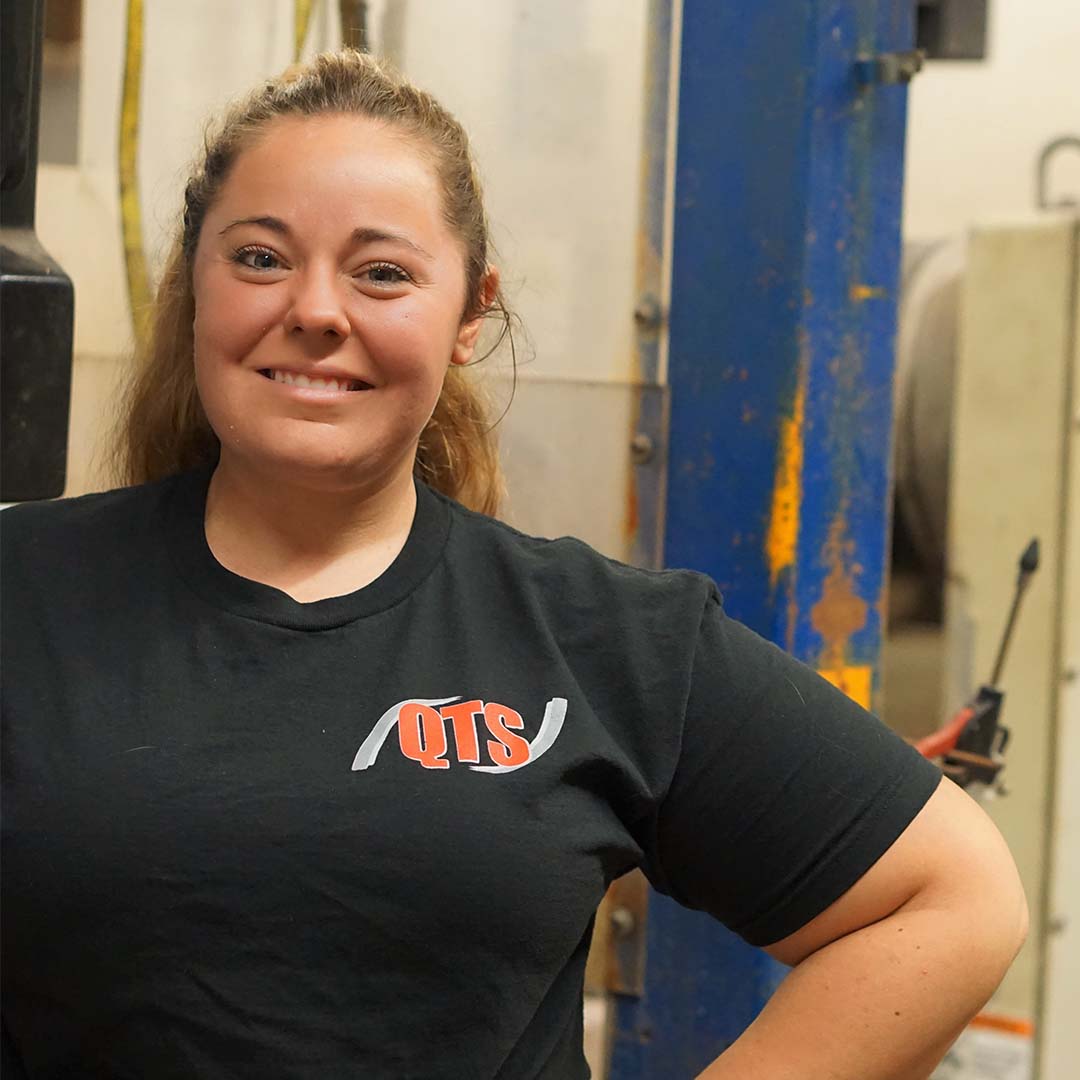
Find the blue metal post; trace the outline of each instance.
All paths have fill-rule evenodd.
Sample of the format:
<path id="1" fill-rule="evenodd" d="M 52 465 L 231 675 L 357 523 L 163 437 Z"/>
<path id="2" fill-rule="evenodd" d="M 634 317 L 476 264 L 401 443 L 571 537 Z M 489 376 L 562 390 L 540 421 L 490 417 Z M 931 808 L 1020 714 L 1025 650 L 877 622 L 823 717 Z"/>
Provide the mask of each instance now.
<path id="1" fill-rule="evenodd" d="M 865 704 L 872 704 L 878 683 L 890 511 L 891 412 L 906 101 L 904 86 L 867 84 L 865 58 L 913 47 L 912 0 L 683 0 L 669 340 L 670 420 L 664 562 L 709 572 L 720 584 L 728 612 L 808 662 Z M 610 1079 L 693 1077 L 735 1039 L 763 1006 L 784 970 L 710 920 L 653 893 L 649 902 L 644 994 L 618 997 Z"/>

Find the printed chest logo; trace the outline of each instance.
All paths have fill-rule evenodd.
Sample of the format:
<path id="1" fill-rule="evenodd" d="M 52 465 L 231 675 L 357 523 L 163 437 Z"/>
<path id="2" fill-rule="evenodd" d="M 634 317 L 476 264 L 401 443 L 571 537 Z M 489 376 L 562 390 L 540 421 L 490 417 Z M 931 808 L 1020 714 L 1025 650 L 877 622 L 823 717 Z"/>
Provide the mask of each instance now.
<path id="1" fill-rule="evenodd" d="M 562 729 L 567 709 L 567 699 L 554 697 L 547 704 L 539 731 L 531 742 L 519 733 L 525 725 L 521 714 L 508 706 L 476 699 L 464 701 L 459 696 L 437 699 L 409 698 L 386 710 L 359 748 L 352 764 L 352 771 L 364 770 L 372 766 L 392 730 L 396 727 L 400 749 L 403 755 L 428 769 L 448 769 L 451 765 L 451 734 L 454 760 L 478 773 L 508 773 L 533 763 L 553 745 Z M 480 732 L 481 722 L 491 738 L 486 739 L 486 752 L 492 764 L 481 764 Z"/>

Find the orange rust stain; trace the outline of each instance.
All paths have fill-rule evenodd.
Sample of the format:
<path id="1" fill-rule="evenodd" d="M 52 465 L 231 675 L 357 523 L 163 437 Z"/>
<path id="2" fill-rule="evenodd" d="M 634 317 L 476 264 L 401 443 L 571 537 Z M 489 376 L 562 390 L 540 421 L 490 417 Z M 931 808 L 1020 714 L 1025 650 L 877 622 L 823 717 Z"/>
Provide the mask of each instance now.
<path id="1" fill-rule="evenodd" d="M 888 575 L 886 575 L 877 601 L 874 606 L 882 627 L 888 626 L 889 620 L 889 615 L 890 593 Z"/>
<path id="2" fill-rule="evenodd" d="M 869 299 L 877 299 L 887 297 L 887 291 L 884 287 L 871 286 L 866 284 L 858 283 L 851 286 L 849 292 L 849 297 L 852 302 L 862 302 Z"/>
<path id="3" fill-rule="evenodd" d="M 872 668 L 868 665 L 850 665 L 837 669 L 819 669 L 819 674 L 868 711 L 871 707 L 872 687 Z"/>
<path id="4" fill-rule="evenodd" d="M 866 624 L 869 606 L 855 591 L 855 579 L 859 568 L 852 564 L 855 544 L 848 536 L 846 509 L 842 506 L 833 519 L 823 554 L 823 560 L 829 571 L 823 585 L 821 599 L 810 609 L 811 624 L 825 641 L 819 666 L 820 670 L 843 670 L 846 666 L 845 659 L 849 638 Z"/>
<path id="5" fill-rule="evenodd" d="M 632 540 L 637 534 L 640 524 L 639 503 L 635 471 L 632 467 L 628 479 L 626 506 L 626 513 L 624 519 L 624 525 L 625 535 Z"/>
<path id="6" fill-rule="evenodd" d="M 781 572 L 795 562 L 802 498 L 802 478 L 805 430 L 806 370 L 805 365 L 800 365 L 799 377 L 791 416 L 782 418 L 770 517 L 765 543 L 765 550 L 770 576 L 770 588 L 775 588 Z"/>

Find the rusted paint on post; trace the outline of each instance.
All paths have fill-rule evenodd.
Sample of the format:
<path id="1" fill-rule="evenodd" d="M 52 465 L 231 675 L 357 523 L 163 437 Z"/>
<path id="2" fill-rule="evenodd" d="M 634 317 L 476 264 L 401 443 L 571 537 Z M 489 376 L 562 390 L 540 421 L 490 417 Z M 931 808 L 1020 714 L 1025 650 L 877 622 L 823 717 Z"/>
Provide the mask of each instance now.
<path id="1" fill-rule="evenodd" d="M 718 582 L 727 612 L 783 646 L 865 706 L 877 688 L 889 522 L 893 342 L 895 331 L 906 92 L 902 85 L 865 85 L 856 77 L 858 58 L 911 48 L 914 26 L 911 0 L 763 0 L 755 5 L 682 0 L 682 40 L 669 345 L 671 401 L 665 564 L 704 570 Z M 776 964 L 706 918 L 656 894 L 650 898 L 646 985 L 641 999 L 619 998 L 610 1080 L 697 1075 L 752 1021 L 781 976 Z"/>
<path id="2" fill-rule="evenodd" d="M 869 604 L 856 592 L 856 579 L 859 568 L 855 560 L 856 544 L 848 534 L 845 512 L 841 508 L 831 523 L 823 559 L 828 571 L 822 585 L 821 597 L 810 611 L 811 624 L 821 637 L 823 644 L 819 664 L 822 669 L 841 670 L 845 666 L 848 643 L 851 637 L 866 625 Z"/>
<path id="3" fill-rule="evenodd" d="M 866 626 L 870 604 L 858 593 L 857 581 L 860 568 L 855 560 L 856 544 L 848 534 L 846 516 L 842 508 L 832 520 L 822 560 L 829 570 L 822 583 L 821 597 L 810 610 L 811 624 L 820 636 L 823 644 L 818 663 L 818 672 L 868 710 L 872 701 L 873 667 L 867 664 L 853 665 L 848 663 L 849 643 L 852 637 Z"/>
<path id="4" fill-rule="evenodd" d="M 873 669 L 870 665 L 847 665 L 838 669 L 820 669 L 818 673 L 824 678 L 864 708 L 870 709 L 872 697 Z"/>
<path id="5" fill-rule="evenodd" d="M 887 290 L 881 287 L 860 283 L 852 285 L 849 291 L 849 297 L 852 302 L 858 303 L 872 299 L 885 299 L 888 295 Z"/>
<path id="6" fill-rule="evenodd" d="M 798 365 L 795 393 L 790 413 L 780 417 L 776 473 L 773 486 L 770 515 L 765 541 L 765 552 L 769 573 L 769 587 L 774 596 L 779 586 L 783 588 L 786 617 L 783 633 L 783 645 L 790 652 L 793 648 L 799 607 L 797 587 L 797 553 L 803 497 L 803 478 L 807 381 L 807 365 L 805 355 Z M 805 335 L 800 334 L 800 338 L 805 344 Z"/>
<path id="7" fill-rule="evenodd" d="M 768 563 L 770 588 L 775 589 L 783 571 L 793 567 L 796 555 L 802 497 L 806 387 L 805 368 L 800 364 L 798 382 L 790 413 L 781 417 L 778 444 L 776 476 L 774 481 L 770 517 L 765 546 Z"/>

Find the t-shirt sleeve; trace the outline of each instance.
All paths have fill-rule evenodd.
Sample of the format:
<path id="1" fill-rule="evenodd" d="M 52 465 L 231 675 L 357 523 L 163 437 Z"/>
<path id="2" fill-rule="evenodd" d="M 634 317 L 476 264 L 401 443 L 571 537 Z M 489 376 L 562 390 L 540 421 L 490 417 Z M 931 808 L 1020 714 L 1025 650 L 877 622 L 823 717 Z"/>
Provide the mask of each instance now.
<path id="1" fill-rule="evenodd" d="M 753 945 L 770 945 L 801 928 L 843 894 L 883 855 L 925 804 L 941 780 L 940 771 L 873 716 L 816 673 L 725 614 L 715 592 L 706 607 L 695 653 L 679 754 L 672 781 L 654 819 L 642 867 L 654 886 L 684 905 L 709 912 Z"/>

